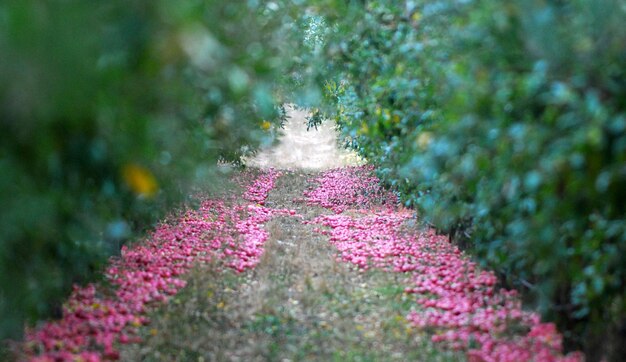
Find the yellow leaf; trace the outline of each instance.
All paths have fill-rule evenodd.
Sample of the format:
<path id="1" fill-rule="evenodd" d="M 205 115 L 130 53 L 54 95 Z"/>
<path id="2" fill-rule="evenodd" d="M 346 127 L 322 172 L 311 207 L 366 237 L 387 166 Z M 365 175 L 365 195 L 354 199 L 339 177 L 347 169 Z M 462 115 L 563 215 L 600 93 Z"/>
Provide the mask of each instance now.
<path id="1" fill-rule="evenodd" d="M 125 164 L 122 170 L 122 175 L 125 182 L 130 189 L 135 193 L 141 196 L 148 197 L 154 196 L 158 190 L 158 185 L 155 177 L 148 169 L 136 164 Z"/>
<path id="2" fill-rule="evenodd" d="M 261 128 L 265 130 L 267 130 L 271 127 L 271 123 L 268 121 L 264 120 L 261 125 Z"/>

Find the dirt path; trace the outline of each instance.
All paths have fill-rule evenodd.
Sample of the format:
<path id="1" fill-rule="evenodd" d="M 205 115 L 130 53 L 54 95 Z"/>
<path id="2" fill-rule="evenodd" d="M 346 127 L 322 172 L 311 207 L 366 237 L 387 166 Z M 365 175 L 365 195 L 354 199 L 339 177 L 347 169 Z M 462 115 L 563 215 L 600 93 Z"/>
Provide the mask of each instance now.
<path id="1" fill-rule="evenodd" d="M 411 298 L 403 292 L 407 283 L 400 274 L 377 271 L 358 271 L 354 267 L 336 260 L 336 250 L 329 245 L 327 237 L 313 231 L 313 225 L 303 224 L 301 219 L 294 217 L 276 217 L 265 226 L 270 233 L 261 262 L 253 271 L 238 275 L 228 270 L 217 272 L 215 266 L 209 265 L 197 270 L 191 275 L 188 287 L 164 308 L 151 315 L 152 323 L 144 332 L 144 344 L 126 347 L 121 360 L 146 361 L 174 360 L 181 361 L 298 361 L 305 360 L 328 361 L 356 361 L 459 360 L 434 350 L 430 344 L 407 325 L 406 316 L 412 304 Z M 265 203 L 266 207 L 294 209 L 308 220 L 329 211 L 295 202 L 307 188 L 309 175 L 301 173 L 287 173 L 281 177 Z"/>

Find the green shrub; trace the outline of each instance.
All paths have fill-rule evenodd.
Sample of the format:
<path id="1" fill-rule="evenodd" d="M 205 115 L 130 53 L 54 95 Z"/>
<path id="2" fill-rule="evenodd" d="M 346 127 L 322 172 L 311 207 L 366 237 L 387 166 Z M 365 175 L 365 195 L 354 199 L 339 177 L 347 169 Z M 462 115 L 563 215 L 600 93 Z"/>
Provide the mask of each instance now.
<path id="1" fill-rule="evenodd" d="M 92 280 L 105 260 L 124 244 L 186 198 L 195 187 L 205 187 L 215 178 L 217 159 L 237 160 L 246 144 L 252 147 L 268 140 L 263 121 L 277 118 L 272 85 L 281 68 L 280 37 L 274 30 L 280 25 L 269 9 L 254 2 L 190 1 L 59 1 L 11 0 L 0 3 L 0 220 L 0 339 L 20 337 L 23 325 L 59 313 L 60 302 L 73 283 Z"/>
<path id="2" fill-rule="evenodd" d="M 532 303 L 564 330 L 570 348 L 583 346 L 592 360 L 624 344 L 626 321 L 626 263 L 622 260 L 626 247 L 626 65 L 626 6 L 617 0 L 537 1 L 367 1 L 349 21 L 350 32 L 338 27 L 329 39 L 326 52 L 330 63 L 327 90 L 336 107 L 334 112 L 349 143 L 378 166 L 382 179 L 402 192 L 408 205 L 416 205 L 423 219 L 463 243 L 482 262 L 498 271 L 509 285 L 529 288 Z"/>

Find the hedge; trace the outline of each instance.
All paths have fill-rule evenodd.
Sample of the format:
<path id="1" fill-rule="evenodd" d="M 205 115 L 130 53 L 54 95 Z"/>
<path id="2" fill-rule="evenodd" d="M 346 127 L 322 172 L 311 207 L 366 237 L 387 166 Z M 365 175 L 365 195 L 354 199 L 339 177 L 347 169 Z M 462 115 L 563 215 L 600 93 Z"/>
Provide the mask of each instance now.
<path id="1" fill-rule="evenodd" d="M 626 6 L 618 0 L 531 1 L 367 1 L 353 7 L 351 16 L 328 16 L 334 28 L 327 32 L 325 80 L 326 94 L 331 107 L 321 109 L 337 118 L 346 141 L 376 165 L 384 181 L 401 192 L 407 205 L 416 207 L 424 221 L 451 236 L 484 264 L 497 270 L 504 285 L 527 289 L 527 306 L 537 307 L 550 320 L 555 320 L 566 335 L 567 348 L 583 348 L 591 361 L 605 355 L 614 360 L 623 354 L 626 343 L 626 263 L 622 260 L 626 249 L 626 32 Z"/>

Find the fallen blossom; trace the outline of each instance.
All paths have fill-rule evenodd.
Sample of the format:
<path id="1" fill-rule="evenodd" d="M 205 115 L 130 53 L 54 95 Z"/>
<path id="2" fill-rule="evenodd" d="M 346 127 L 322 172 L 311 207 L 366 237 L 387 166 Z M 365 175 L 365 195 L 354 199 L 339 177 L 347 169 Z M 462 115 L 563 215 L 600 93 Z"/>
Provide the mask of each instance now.
<path id="1" fill-rule="evenodd" d="M 128 247 L 122 247 L 120 258 L 112 258 L 104 274 L 106 280 L 115 293 L 105 293 L 108 289 L 101 285 L 91 284 L 76 287 L 63 308 L 63 317 L 59 320 L 47 322 L 34 329 L 27 330 L 22 348 L 23 359 L 40 362 L 82 361 L 89 362 L 119 359 L 118 344 L 139 343 L 138 328 L 150 322 L 145 315 L 148 309 L 165 302 L 185 286 L 184 275 L 197 263 L 222 260 L 225 266 L 241 272 L 256 266 L 263 252 L 263 246 L 269 235 L 261 226 L 275 215 L 298 216 L 294 210 L 273 210 L 262 206 L 280 173 L 272 170 L 261 173 L 246 189 L 242 198 L 254 204 L 241 205 L 234 202 L 205 198 L 198 210 L 187 210 L 170 222 L 159 225 L 145 241 Z"/>
<path id="2" fill-rule="evenodd" d="M 330 243 L 337 249 L 339 259 L 357 266 L 362 269 L 377 268 L 410 276 L 414 285 L 406 288 L 404 292 L 415 296 L 416 310 L 407 315 L 407 319 L 414 327 L 432 332 L 432 341 L 454 350 L 464 350 L 471 361 L 582 361 L 584 357 L 581 352 L 562 356 L 562 338 L 553 323 L 542 323 L 538 314 L 523 309 L 516 291 L 497 288 L 497 279 L 493 272 L 483 270 L 445 237 L 427 229 L 415 234 L 404 232 L 403 225 L 415 215 L 409 210 L 395 207 L 396 203 L 379 188 L 379 184 L 370 167 L 357 167 L 329 171 L 314 179 L 318 187 L 305 192 L 305 201 L 336 211 L 334 215 L 321 215 L 310 222 L 330 229 L 315 228 L 317 232 L 328 235 Z M 350 209 L 349 215 L 343 212 Z"/>

